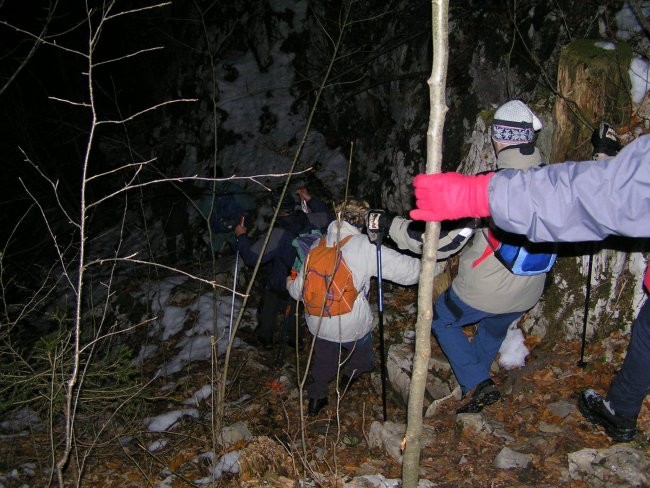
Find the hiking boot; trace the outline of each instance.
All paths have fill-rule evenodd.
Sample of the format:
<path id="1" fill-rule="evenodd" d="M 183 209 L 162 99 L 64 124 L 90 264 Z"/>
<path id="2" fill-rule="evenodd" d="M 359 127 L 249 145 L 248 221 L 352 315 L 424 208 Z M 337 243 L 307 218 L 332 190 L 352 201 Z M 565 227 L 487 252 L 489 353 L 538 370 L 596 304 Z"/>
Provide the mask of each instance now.
<path id="1" fill-rule="evenodd" d="M 626 417 L 621 415 L 617 415 L 608 401 L 592 389 L 587 389 L 581 392 L 578 402 L 578 407 L 583 416 L 590 422 L 594 424 L 603 426 L 606 433 L 612 440 L 619 442 L 628 442 L 632 440 L 636 433 L 636 419 L 631 417 Z"/>
<path id="2" fill-rule="evenodd" d="M 495 384 L 490 378 L 478 384 L 463 397 L 461 406 L 456 411 L 457 414 L 462 413 L 477 413 L 483 410 L 485 406 L 495 403 L 500 399 L 501 395 Z"/>
<path id="3" fill-rule="evenodd" d="M 318 399 L 310 398 L 308 406 L 308 414 L 312 416 L 316 416 L 328 403 L 327 397 Z"/>

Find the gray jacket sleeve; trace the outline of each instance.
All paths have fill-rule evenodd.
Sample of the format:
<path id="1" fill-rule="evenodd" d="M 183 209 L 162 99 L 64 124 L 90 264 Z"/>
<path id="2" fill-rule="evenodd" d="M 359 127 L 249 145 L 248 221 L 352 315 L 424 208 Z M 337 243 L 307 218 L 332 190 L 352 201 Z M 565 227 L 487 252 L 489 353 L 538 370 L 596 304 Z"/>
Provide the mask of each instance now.
<path id="1" fill-rule="evenodd" d="M 470 221 L 471 225 L 440 232 L 437 254 L 437 261 L 446 260 L 451 256 L 459 252 L 471 237 L 476 226 L 474 221 Z M 422 234 L 417 235 L 417 238 L 413 237 L 411 232 L 409 232 L 409 225 L 414 221 L 397 216 L 392 219 L 389 233 L 390 238 L 395 242 L 399 249 L 408 250 L 417 254 L 422 254 Z"/>
<path id="2" fill-rule="evenodd" d="M 492 218 L 497 226 L 509 232 L 526 235 L 530 241 L 547 242 L 568 242 L 600 240 L 611 234 L 632 237 L 650 237 L 650 134 L 639 138 L 629 144 L 616 156 L 608 160 L 559 163 L 526 171 L 510 170 L 499 171 L 492 177 L 489 187 L 489 204 Z"/>

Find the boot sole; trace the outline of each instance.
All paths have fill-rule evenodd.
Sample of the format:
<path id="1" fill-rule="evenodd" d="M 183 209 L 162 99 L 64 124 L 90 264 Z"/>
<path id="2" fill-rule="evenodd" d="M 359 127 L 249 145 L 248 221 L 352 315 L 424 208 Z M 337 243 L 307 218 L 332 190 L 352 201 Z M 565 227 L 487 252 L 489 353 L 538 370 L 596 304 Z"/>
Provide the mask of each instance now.
<path id="1" fill-rule="evenodd" d="M 496 391 L 490 391 L 480 395 L 478 398 L 470 400 L 466 405 L 461 407 L 456 410 L 456 413 L 478 413 L 483 410 L 484 407 L 495 403 L 501 398 L 500 392 Z"/>

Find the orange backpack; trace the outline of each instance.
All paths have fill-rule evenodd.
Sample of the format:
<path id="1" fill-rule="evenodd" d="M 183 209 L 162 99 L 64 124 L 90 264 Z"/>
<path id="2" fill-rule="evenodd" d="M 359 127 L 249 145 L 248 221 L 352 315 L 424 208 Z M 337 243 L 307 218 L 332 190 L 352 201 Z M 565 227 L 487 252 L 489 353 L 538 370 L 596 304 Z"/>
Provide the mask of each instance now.
<path id="1" fill-rule="evenodd" d="M 353 282 L 352 274 L 341 253 L 342 248 L 352 236 L 348 236 L 332 247 L 326 247 L 326 237 L 321 238 L 319 244 L 308 252 L 304 267 L 304 281 L 302 296 L 306 312 L 311 315 L 330 317 L 344 314 L 351 311 L 358 294 Z"/>

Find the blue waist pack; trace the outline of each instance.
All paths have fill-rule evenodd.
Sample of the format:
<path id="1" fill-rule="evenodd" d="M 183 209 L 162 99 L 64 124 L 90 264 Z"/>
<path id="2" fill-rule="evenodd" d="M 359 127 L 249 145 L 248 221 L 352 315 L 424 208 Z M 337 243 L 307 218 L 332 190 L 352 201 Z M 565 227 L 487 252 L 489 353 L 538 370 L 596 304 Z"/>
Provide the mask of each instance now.
<path id="1" fill-rule="evenodd" d="M 514 239 L 510 242 L 504 242 L 498 239 L 490 229 L 487 234 L 483 233 L 490 249 L 498 260 L 511 272 L 516 275 L 525 276 L 531 276 L 546 273 L 552 269 L 558 255 L 554 252 L 555 246 L 551 244 L 534 244 L 522 237 Z"/>

